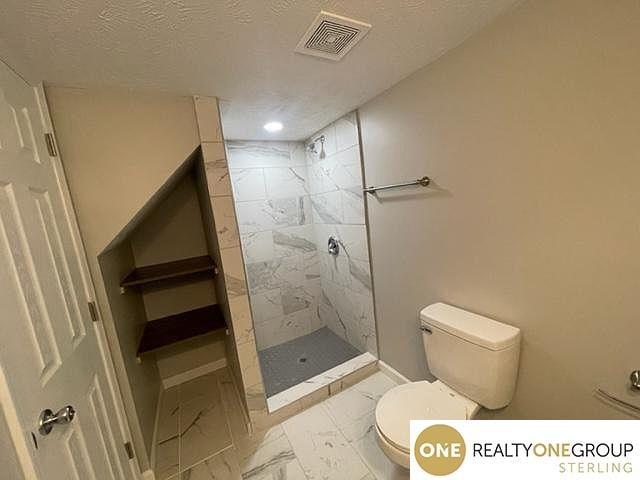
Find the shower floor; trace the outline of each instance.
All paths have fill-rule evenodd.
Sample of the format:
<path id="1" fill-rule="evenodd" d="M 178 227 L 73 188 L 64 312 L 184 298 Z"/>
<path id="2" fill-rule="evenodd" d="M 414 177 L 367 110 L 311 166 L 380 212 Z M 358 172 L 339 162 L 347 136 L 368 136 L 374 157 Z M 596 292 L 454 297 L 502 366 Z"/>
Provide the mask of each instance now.
<path id="1" fill-rule="evenodd" d="M 267 398 L 272 396 L 356 357 L 362 353 L 325 327 L 312 333 L 258 352 L 266 394 Z"/>

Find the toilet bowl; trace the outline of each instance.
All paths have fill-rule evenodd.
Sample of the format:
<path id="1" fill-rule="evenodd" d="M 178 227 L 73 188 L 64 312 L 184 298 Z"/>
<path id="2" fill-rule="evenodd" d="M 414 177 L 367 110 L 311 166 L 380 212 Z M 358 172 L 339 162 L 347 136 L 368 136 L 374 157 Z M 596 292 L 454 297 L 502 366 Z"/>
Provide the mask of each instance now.
<path id="1" fill-rule="evenodd" d="M 376 438 L 380 447 L 391 461 L 405 468 L 409 468 L 410 458 L 410 420 L 469 420 L 474 418 L 482 406 L 491 409 L 502 408 L 511 401 L 515 388 L 519 355 L 520 337 L 519 329 L 443 303 L 438 303 L 421 310 L 421 330 L 429 369 L 439 379 L 433 382 L 423 381 L 405 383 L 386 392 L 377 403 L 375 413 Z"/>
<path id="2" fill-rule="evenodd" d="M 457 420 L 472 419 L 480 408 L 478 404 L 454 391 L 439 380 L 434 382 L 422 381 L 403 384 L 386 392 L 378 402 L 375 413 L 375 422 L 378 444 L 385 453 L 393 462 L 406 468 L 409 468 L 410 436 L 410 419 Z"/>

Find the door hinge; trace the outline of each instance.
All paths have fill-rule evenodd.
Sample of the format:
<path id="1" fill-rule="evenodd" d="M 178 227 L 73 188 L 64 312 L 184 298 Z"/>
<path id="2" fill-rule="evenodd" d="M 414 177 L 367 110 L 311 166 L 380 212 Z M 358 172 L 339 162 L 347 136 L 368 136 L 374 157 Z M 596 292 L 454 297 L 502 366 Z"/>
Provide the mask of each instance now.
<path id="1" fill-rule="evenodd" d="M 57 157 L 58 155 L 57 147 L 56 145 L 55 138 L 52 133 L 45 133 L 45 140 L 48 152 L 51 157 Z"/>
<path id="2" fill-rule="evenodd" d="M 127 455 L 130 460 L 135 458 L 135 455 L 133 447 L 131 443 L 132 442 L 126 442 L 124 445 Z"/>
<path id="3" fill-rule="evenodd" d="M 89 301 L 88 304 L 89 311 L 93 322 L 98 322 L 99 320 L 98 310 L 96 305 L 94 301 Z"/>

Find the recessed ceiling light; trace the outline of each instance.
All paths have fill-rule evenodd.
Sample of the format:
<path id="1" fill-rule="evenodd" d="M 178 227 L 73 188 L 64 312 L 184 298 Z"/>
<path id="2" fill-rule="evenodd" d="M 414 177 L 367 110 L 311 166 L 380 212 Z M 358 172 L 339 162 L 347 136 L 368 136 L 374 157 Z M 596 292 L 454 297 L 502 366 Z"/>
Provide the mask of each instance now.
<path id="1" fill-rule="evenodd" d="M 269 122 L 264 125 L 264 129 L 270 133 L 274 133 L 279 131 L 283 129 L 283 124 L 279 122 L 273 121 L 275 122 Z"/>

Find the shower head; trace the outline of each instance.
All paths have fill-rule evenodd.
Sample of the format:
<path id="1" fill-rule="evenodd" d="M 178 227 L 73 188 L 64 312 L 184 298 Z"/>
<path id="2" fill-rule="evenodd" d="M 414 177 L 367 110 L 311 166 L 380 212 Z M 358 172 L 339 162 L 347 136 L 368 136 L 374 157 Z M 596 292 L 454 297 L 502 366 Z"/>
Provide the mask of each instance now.
<path id="1" fill-rule="evenodd" d="M 307 150 L 314 154 L 319 153 L 316 149 L 316 143 L 319 141 L 321 145 L 320 149 L 319 156 L 320 159 L 324 159 L 326 156 L 324 149 L 325 136 L 323 135 L 322 135 L 312 140 L 307 146 Z"/>

